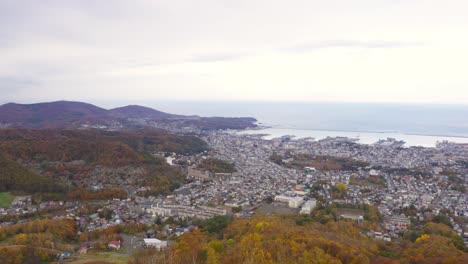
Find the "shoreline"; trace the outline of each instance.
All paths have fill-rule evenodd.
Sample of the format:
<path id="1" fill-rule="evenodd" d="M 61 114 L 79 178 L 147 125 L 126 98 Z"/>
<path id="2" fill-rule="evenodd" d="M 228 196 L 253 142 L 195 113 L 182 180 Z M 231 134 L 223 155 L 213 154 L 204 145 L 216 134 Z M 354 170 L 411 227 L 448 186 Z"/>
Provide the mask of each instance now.
<path id="1" fill-rule="evenodd" d="M 403 147 L 418 147 L 435 148 L 438 142 L 446 141 L 458 144 L 468 144 L 468 137 L 460 136 L 434 135 L 416 134 L 396 132 L 381 132 L 330 130 L 299 129 L 261 126 L 264 128 L 252 129 L 247 129 L 238 131 L 237 134 L 250 135 L 262 135 L 262 138 L 269 140 L 287 135 L 291 135 L 295 137 L 295 139 L 312 138 L 317 141 L 330 137 L 344 137 L 355 141 L 360 144 L 371 145 L 381 140 L 386 140 L 390 138 L 405 142 L 404 143 Z"/>
<path id="2" fill-rule="evenodd" d="M 412 136 L 416 136 L 439 137 L 446 137 L 455 138 L 468 139 L 468 136 L 459 135 L 443 134 L 431 134 L 413 133 L 409 132 L 391 131 L 380 131 L 352 130 L 343 130 L 321 129 L 312 129 L 296 128 L 292 128 L 275 126 L 261 125 L 263 126 L 258 126 L 254 128 L 248 128 L 240 131 L 249 131 L 269 129 L 275 129 L 280 130 L 278 129 L 291 130 L 307 131 L 330 132 L 337 132 L 354 133 L 358 133 L 381 134 L 398 134 Z"/>

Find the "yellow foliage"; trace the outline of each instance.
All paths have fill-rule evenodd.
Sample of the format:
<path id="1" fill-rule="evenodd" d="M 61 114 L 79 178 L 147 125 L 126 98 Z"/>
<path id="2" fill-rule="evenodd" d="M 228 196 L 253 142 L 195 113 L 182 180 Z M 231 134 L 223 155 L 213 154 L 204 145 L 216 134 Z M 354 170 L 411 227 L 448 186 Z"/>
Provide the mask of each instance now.
<path id="1" fill-rule="evenodd" d="M 260 222 L 258 223 L 257 223 L 255 227 L 256 231 L 261 232 L 267 227 L 270 226 L 270 223 L 264 222 Z"/>
<path id="2" fill-rule="evenodd" d="M 468 257 L 468 255 L 457 249 L 449 239 L 438 235 L 422 235 L 415 243 L 411 245 L 404 251 L 402 259 L 404 263 L 441 263 L 434 260 L 441 259 L 447 259 L 452 257 L 459 258 Z"/>
<path id="3" fill-rule="evenodd" d="M 213 249 L 216 253 L 221 253 L 223 251 L 224 247 L 223 243 L 222 242 L 217 240 L 213 240 L 208 243 L 208 247 Z"/>
<path id="4" fill-rule="evenodd" d="M 361 235 L 359 225 L 349 222 L 331 222 L 325 225 L 314 222 L 299 226 L 292 218 L 275 216 L 258 216 L 252 219 L 241 219 L 233 221 L 223 232 L 223 239 L 219 240 L 197 231 L 183 235 L 178 242 L 172 248 L 171 264 L 186 263 L 259 264 L 287 264 L 304 263 L 319 264 L 326 263 L 330 264 L 351 263 L 360 264 L 379 263 L 432 263 L 427 261 L 441 259 L 450 260 L 454 263 L 461 263 L 468 255 L 457 249 L 449 239 L 435 234 L 421 236 L 416 243 L 407 242 L 403 243 L 386 242 L 383 246 L 377 246 L 375 242 Z"/>
<path id="5" fill-rule="evenodd" d="M 336 186 L 337 189 L 341 192 L 343 192 L 347 190 L 347 187 L 345 183 L 338 183 Z"/>
<path id="6" fill-rule="evenodd" d="M 417 237 L 416 242 L 417 243 L 421 242 L 430 238 L 430 235 L 425 234 L 421 235 L 418 239 Z"/>
<path id="7" fill-rule="evenodd" d="M 207 250 L 207 259 L 206 263 L 209 264 L 218 264 L 219 262 L 219 260 L 216 252 L 212 247 L 208 247 Z"/>
<path id="8" fill-rule="evenodd" d="M 263 250 L 262 245 L 263 236 L 257 233 L 252 233 L 254 234 L 249 234 L 244 237 L 241 242 L 240 245 L 242 257 L 242 263 L 249 264 L 266 264 L 273 263 L 269 253 Z"/>
<path id="9" fill-rule="evenodd" d="M 27 242 L 27 238 L 26 234 L 21 233 L 21 234 L 16 235 L 13 239 L 13 243 L 17 245 L 25 245 Z"/>

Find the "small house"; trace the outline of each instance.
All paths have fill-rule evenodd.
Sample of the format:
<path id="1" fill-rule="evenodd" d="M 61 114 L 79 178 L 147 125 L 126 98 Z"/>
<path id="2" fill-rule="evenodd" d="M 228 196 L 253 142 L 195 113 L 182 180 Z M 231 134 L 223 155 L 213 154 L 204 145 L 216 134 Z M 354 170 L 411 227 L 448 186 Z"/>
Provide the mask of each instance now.
<path id="1" fill-rule="evenodd" d="M 108 244 L 108 248 L 111 249 L 119 250 L 121 245 L 121 244 L 120 240 L 116 241 L 110 241 Z"/>

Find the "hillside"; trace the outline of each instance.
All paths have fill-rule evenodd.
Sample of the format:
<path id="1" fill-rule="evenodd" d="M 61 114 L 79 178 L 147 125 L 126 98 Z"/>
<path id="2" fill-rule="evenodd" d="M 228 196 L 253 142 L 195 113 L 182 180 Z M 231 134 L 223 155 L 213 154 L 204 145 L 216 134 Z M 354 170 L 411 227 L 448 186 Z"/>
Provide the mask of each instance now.
<path id="1" fill-rule="evenodd" d="M 363 228 L 356 223 L 346 221 L 330 222 L 326 224 L 322 224 L 312 221 L 300 222 L 298 218 L 305 219 L 309 218 L 304 216 L 289 217 L 277 216 L 258 216 L 252 219 L 239 219 L 232 222 L 221 232 L 211 233 L 199 229 L 181 236 L 178 241 L 165 256 L 159 253 L 150 253 L 135 255 L 130 264 L 145 263 L 159 258 L 161 262 L 174 264 L 191 263 L 224 263 L 266 264 L 325 263 L 333 264 L 348 263 L 373 263 L 377 264 L 388 263 L 465 263 L 468 258 L 468 253 L 456 248 L 451 238 L 452 234 L 443 231 L 447 228 L 443 225 L 429 223 L 422 234 L 415 241 L 387 242 L 380 240 L 374 240 L 362 235 Z"/>
<path id="2" fill-rule="evenodd" d="M 45 103 L 25 104 L 8 103 L 0 106 L 0 127 L 39 129 L 57 128 L 66 129 L 72 129 L 79 128 L 83 129 L 96 128 L 107 130 L 117 130 L 140 129 L 146 127 L 158 127 L 176 129 L 191 127 L 193 129 L 205 130 L 220 129 L 241 129 L 249 127 L 255 127 L 255 119 L 251 118 L 197 117 L 199 116 L 184 116 L 165 113 L 151 108 L 135 105 L 131 105 L 107 110 L 87 103 L 63 101 Z"/>
<path id="3" fill-rule="evenodd" d="M 69 251 L 73 249 L 72 245 L 77 239 L 77 229 L 73 220 L 69 219 L 39 219 L 28 222 L 16 224 L 0 228 L 0 263 L 51 263 L 56 254 L 60 254 L 64 251 Z"/>
<path id="4" fill-rule="evenodd" d="M 124 163 L 128 164 L 139 161 L 139 159 L 134 152 L 175 152 L 181 154 L 191 154 L 200 152 L 206 150 L 208 146 L 203 141 L 196 137 L 190 136 L 178 136 L 159 129 L 149 129 L 134 131 L 113 131 L 91 130 L 67 130 L 53 129 L 39 130 L 17 129 L 0 129 L 0 149 L 12 158 L 28 160 L 39 159 L 44 158 L 49 160 L 66 162 L 76 160 L 85 160 L 88 162 L 94 162 L 98 164 L 105 165 L 105 163 L 117 165 Z M 107 153 L 114 149 L 126 160 L 118 161 L 115 156 L 109 157 L 114 160 L 105 161 Z"/>
<path id="5" fill-rule="evenodd" d="M 56 184 L 50 179 L 41 176 L 25 168 L 16 162 L 6 158 L 0 154 L 0 192 L 10 191 L 17 191 L 31 193 L 42 192 L 61 192 L 65 190 L 62 187 Z"/>
<path id="6" fill-rule="evenodd" d="M 2 161 L 9 170 L 1 170 L 6 180 L 0 182 L 0 190 L 14 190 L 28 192 L 36 192 L 37 188 L 44 189 L 48 186 L 54 186 L 51 181 L 72 188 L 90 189 L 94 188 L 103 189 L 117 187 L 135 189 L 141 186 L 152 187 L 153 192 L 160 193 L 166 192 L 175 187 L 183 181 L 183 174 L 178 168 L 168 165 L 165 160 L 151 154 L 158 152 L 173 152 L 181 154 L 192 154 L 206 150 L 209 146 L 203 141 L 193 136 L 177 136 L 158 129 L 149 129 L 134 131 L 68 130 L 47 129 L 43 130 L 11 129 L 0 129 L 0 151 L 5 157 Z"/>

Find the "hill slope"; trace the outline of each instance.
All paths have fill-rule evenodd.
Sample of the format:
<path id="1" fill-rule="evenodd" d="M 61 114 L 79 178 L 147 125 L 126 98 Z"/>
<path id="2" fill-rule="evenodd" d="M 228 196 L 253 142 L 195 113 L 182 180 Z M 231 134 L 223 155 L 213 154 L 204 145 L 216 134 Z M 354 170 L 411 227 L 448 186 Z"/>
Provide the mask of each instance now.
<path id="1" fill-rule="evenodd" d="M 209 146 L 203 141 L 193 136 L 177 136 L 158 129 L 149 129 L 134 131 L 73 130 L 59 130 L 55 129 L 37 130 L 15 129 L 0 129 L 0 151 L 8 161 L 4 161 L 4 166 L 10 169 L 2 171 L 6 180 L 0 182 L 0 190 L 15 190 L 27 192 L 33 191 L 23 182 L 38 182 L 37 186 L 41 186 L 43 180 L 59 183 L 65 186 L 89 189 L 94 188 L 113 188 L 117 187 L 135 189 L 142 186 L 150 187 L 154 193 L 166 192 L 175 187 L 183 181 L 184 175 L 178 168 L 168 165 L 165 160 L 151 154 L 157 152 L 175 152 L 181 154 L 192 154 L 206 150 Z M 44 176 L 39 179 L 36 174 Z M 15 162 L 20 161 L 21 165 Z"/>
<path id="2" fill-rule="evenodd" d="M 63 188 L 57 185 L 52 181 L 45 177 L 40 176 L 33 172 L 25 168 L 16 162 L 4 157 L 5 156 L 0 155 L 0 192 L 9 191 L 17 191 L 30 193 L 41 192 L 62 192 Z"/>

